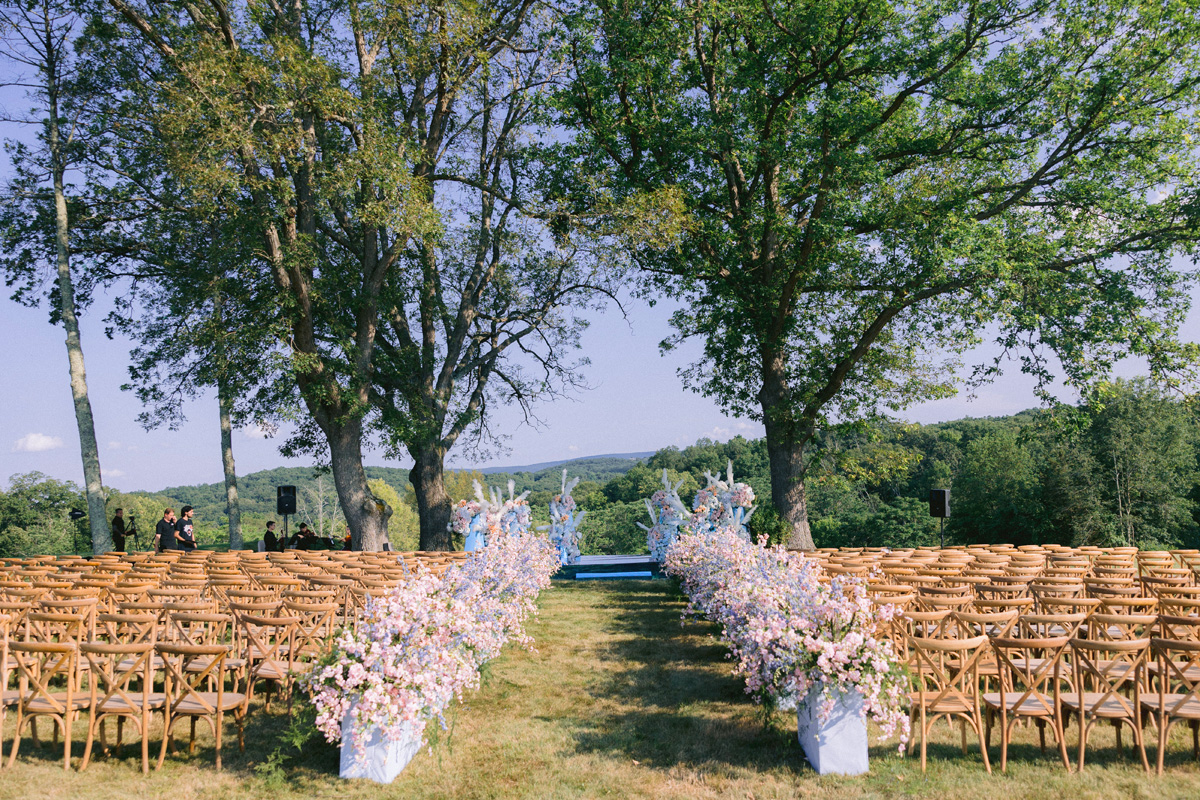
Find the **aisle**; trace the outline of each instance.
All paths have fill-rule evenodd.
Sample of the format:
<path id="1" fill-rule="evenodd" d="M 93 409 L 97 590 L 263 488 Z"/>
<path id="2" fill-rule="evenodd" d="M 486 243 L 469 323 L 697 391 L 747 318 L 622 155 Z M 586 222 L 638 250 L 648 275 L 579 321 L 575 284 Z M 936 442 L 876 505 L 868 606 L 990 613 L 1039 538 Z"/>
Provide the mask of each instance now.
<path id="1" fill-rule="evenodd" d="M 615 797 L 714 796 L 733 789 L 742 779 L 758 787 L 773 783 L 781 790 L 792 785 L 800 757 L 791 731 L 764 729 L 756 707 L 746 701 L 740 682 L 729 675 L 724 648 L 708 637 L 708 623 L 679 625 L 683 602 L 661 581 L 582 582 L 560 581 L 542 595 L 540 620 L 529 628 L 537 643 L 534 655 L 512 649 L 496 662 L 486 685 L 457 715 L 451 753 L 423 755 L 409 767 L 386 796 L 407 797 Z"/>

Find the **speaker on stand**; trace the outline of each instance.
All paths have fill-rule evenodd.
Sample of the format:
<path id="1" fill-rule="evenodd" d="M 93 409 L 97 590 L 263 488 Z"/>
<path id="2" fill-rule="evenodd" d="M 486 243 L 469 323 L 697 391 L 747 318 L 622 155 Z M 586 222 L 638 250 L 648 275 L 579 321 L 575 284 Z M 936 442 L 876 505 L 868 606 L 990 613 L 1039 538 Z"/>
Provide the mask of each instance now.
<path id="1" fill-rule="evenodd" d="M 284 541 L 289 542 L 289 525 L 288 516 L 296 513 L 297 507 L 297 488 L 293 485 L 277 486 L 277 514 L 282 515 L 284 519 Z"/>
<path id="2" fill-rule="evenodd" d="M 944 549 L 944 519 L 950 516 L 950 490 L 946 489 L 931 489 L 929 501 L 930 509 L 930 515 L 939 519 L 939 531 L 940 547 Z"/>

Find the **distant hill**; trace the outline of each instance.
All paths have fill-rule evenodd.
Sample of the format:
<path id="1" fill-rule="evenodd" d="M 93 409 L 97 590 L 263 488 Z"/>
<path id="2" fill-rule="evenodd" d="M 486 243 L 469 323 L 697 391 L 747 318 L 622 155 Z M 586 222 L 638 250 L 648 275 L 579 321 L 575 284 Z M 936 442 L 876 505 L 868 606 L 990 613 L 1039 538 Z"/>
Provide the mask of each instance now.
<path id="1" fill-rule="evenodd" d="M 489 467 L 479 468 L 475 470 L 483 474 L 488 475 L 499 473 L 513 474 L 535 472 L 540 472 L 545 470 L 574 464 L 578 468 L 594 468 L 594 462 L 630 462 L 627 468 L 618 472 L 623 473 L 637 461 L 646 459 L 653 455 L 654 451 L 646 452 L 598 455 L 580 458 L 538 463 L 526 466 L 502 467 Z"/>
<path id="2" fill-rule="evenodd" d="M 477 472 L 485 474 L 487 484 L 504 487 L 509 479 L 515 480 L 516 491 L 556 491 L 561 483 L 561 470 L 566 466 L 571 476 L 601 483 L 624 474 L 654 453 L 640 453 L 603 455 L 524 466 L 487 468 L 478 470 L 451 469 L 447 472 Z M 310 467 L 281 467 L 238 476 L 239 504 L 244 517 L 273 517 L 276 509 L 276 486 L 297 485 L 301 504 L 317 502 L 318 490 L 331 508 L 336 500 L 332 474 Z M 198 518 L 206 523 L 225 524 L 225 488 L 223 482 L 169 487 L 156 492 L 134 491 L 124 494 L 168 500 L 176 505 L 188 504 L 195 507 Z M 369 479 L 380 479 L 390 485 L 403 497 L 409 489 L 409 469 L 373 466 L 365 468 Z"/>

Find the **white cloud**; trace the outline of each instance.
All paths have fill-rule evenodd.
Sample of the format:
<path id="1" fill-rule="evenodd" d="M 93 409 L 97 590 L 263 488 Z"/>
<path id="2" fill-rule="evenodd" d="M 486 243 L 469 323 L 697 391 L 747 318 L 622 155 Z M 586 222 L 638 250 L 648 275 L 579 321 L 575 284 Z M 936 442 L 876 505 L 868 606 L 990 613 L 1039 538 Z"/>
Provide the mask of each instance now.
<path id="1" fill-rule="evenodd" d="M 576 445 L 569 445 L 567 449 L 569 450 L 567 451 L 574 453 L 579 451 L 579 447 Z"/>
<path id="2" fill-rule="evenodd" d="M 110 441 L 107 445 L 108 449 L 115 450 L 120 450 L 123 448 L 123 444 L 118 441 Z"/>
<path id="3" fill-rule="evenodd" d="M 110 478 L 121 478 L 126 476 L 126 473 L 124 471 L 117 469 L 107 469 L 103 470 L 105 477 Z"/>
<path id="4" fill-rule="evenodd" d="M 30 433 L 14 442 L 13 452 L 42 452 L 64 447 L 64 442 L 60 437 L 50 436 L 39 433 Z"/>
<path id="5" fill-rule="evenodd" d="M 242 429 L 243 434 L 248 438 L 255 439 L 268 439 L 272 433 L 260 425 L 253 425 L 246 428 Z"/>

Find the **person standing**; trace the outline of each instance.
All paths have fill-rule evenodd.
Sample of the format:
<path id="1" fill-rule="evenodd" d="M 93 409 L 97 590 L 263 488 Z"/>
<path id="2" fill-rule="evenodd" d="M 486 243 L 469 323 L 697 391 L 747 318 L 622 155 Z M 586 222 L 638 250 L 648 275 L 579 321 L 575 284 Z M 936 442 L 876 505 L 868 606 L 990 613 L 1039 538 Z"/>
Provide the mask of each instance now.
<path id="1" fill-rule="evenodd" d="M 280 551 L 279 541 L 275 532 L 276 522 L 272 520 L 266 523 L 266 531 L 263 538 L 265 551 L 270 552 Z"/>
<path id="2" fill-rule="evenodd" d="M 154 543 L 156 552 L 163 552 L 169 550 L 175 549 L 175 518 L 173 509 L 168 508 L 164 510 L 163 518 L 158 521 L 155 532 Z"/>
<path id="3" fill-rule="evenodd" d="M 111 524 L 112 537 L 115 551 L 121 552 L 125 552 L 126 525 L 122 508 L 116 508 Z"/>
<path id="4" fill-rule="evenodd" d="M 194 535 L 194 525 L 193 520 L 194 512 L 193 507 L 186 505 L 181 508 L 180 517 L 175 527 L 175 535 L 176 547 L 186 552 L 194 551 L 196 547 Z"/>

